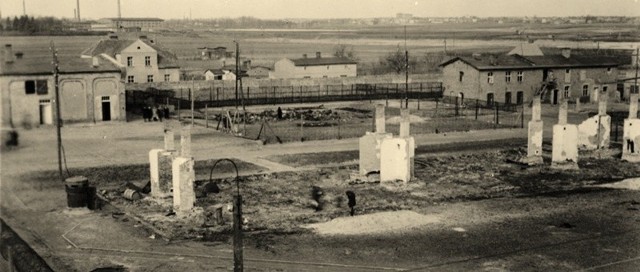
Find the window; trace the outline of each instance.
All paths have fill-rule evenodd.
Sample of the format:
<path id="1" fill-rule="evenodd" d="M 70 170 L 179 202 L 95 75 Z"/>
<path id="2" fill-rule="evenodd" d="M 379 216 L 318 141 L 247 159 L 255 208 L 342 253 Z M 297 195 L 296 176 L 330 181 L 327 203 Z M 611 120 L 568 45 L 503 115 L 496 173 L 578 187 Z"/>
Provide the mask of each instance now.
<path id="1" fill-rule="evenodd" d="M 328 76 L 326 75 L 324 75 L 323 78 L 328 78 Z"/>
<path id="2" fill-rule="evenodd" d="M 127 57 L 127 65 L 128 67 L 132 67 L 133 65 L 133 57 Z"/>
<path id="3" fill-rule="evenodd" d="M 35 94 L 36 90 L 35 81 L 31 80 L 27 81 L 25 81 L 25 94 Z"/>
<path id="4" fill-rule="evenodd" d="M 512 102 L 512 93 L 510 92 L 506 92 L 505 95 L 505 104 L 511 104 Z"/>
<path id="5" fill-rule="evenodd" d="M 511 71 L 506 71 L 505 74 L 505 81 L 507 82 L 511 82 Z"/>
<path id="6" fill-rule="evenodd" d="M 582 95 L 583 96 L 589 96 L 589 85 L 585 84 L 584 86 L 583 84 Z"/>
<path id="7" fill-rule="evenodd" d="M 602 92 L 605 93 L 607 93 L 608 89 L 608 86 L 603 86 L 602 88 Z"/>
<path id="8" fill-rule="evenodd" d="M 522 82 L 523 80 L 523 73 L 522 71 L 518 71 L 517 74 L 517 80 L 518 82 Z"/>
<path id="9" fill-rule="evenodd" d="M 330 66 L 325 67 L 327 68 L 328 71 L 330 67 Z"/>
<path id="10" fill-rule="evenodd" d="M 567 83 L 571 82 L 571 71 L 570 69 L 566 69 L 565 71 L 565 75 L 564 80 L 565 78 L 565 83 Z"/>
<path id="11" fill-rule="evenodd" d="M 101 99 L 101 101 L 110 101 L 110 97 L 108 96 L 102 96 Z"/>
<path id="12" fill-rule="evenodd" d="M 340 75 L 340 77 L 347 77 L 347 75 Z"/>
<path id="13" fill-rule="evenodd" d="M 487 81 L 489 84 L 493 84 L 494 83 L 494 79 L 493 72 L 488 72 L 487 76 L 488 75 Z"/>
<path id="14" fill-rule="evenodd" d="M 46 80 L 27 80 L 29 81 L 25 81 L 25 94 L 33 94 L 44 95 L 48 94 L 48 84 Z"/>
<path id="15" fill-rule="evenodd" d="M 611 74 L 612 71 L 612 67 L 607 67 L 607 71 L 606 69 L 607 74 Z"/>
<path id="16" fill-rule="evenodd" d="M 463 80 L 464 73 L 465 72 L 461 71 L 459 73 L 459 82 L 462 82 Z"/>
<path id="17" fill-rule="evenodd" d="M 170 81 L 170 74 L 165 74 L 164 77 L 164 81 L 166 82 Z"/>
<path id="18" fill-rule="evenodd" d="M 570 86 L 564 86 L 564 90 L 563 95 L 564 98 L 569 98 L 570 96 Z"/>
<path id="19" fill-rule="evenodd" d="M 492 93 L 487 93 L 487 105 L 490 106 L 494 104 L 494 94 Z"/>
<path id="20" fill-rule="evenodd" d="M 147 78 L 147 82 L 153 82 L 153 75 L 148 75 Z"/>
<path id="21" fill-rule="evenodd" d="M 151 66 L 151 57 L 149 56 L 145 56 L 145 66 L 149 66 L 147 67 Z"/>
<path id="22" fill-rule="evenodd" d="M 586 79 L 586 70 L 580 70 L 580 79 L 581 81 Z"/>
<path id="23" fill-rule="evenodd" d="M 311 78 L 311 76 L 305 76 L 302 78 Z"/>
<path id="24" fill-rule="evenodd" d="M 129 75 L 128 77 L 127 75 L 127 82 L 129 83 L 133 83 L 135 82 L 134 77 L 133 75 Z"/>

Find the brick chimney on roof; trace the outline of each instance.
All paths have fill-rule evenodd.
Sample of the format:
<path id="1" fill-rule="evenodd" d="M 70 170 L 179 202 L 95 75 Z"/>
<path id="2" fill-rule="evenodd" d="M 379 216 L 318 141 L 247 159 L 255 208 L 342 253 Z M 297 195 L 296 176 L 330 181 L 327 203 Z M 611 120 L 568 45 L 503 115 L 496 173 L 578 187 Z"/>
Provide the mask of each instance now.
<path id="1" fill-rule="evenodd" d="M 569 57 L 570 59 L 571 53 L 571 49 L 569 48 L 562 48 L 562 49 L 561 53 L 563 57 L 568 59 Z"/>

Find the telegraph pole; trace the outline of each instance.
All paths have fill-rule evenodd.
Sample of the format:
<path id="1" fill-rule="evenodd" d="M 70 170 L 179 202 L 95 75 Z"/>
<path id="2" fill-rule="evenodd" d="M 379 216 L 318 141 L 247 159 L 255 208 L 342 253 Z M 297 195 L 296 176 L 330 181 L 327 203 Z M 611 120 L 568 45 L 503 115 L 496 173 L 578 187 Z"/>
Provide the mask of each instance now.
<path id="1" fill-rule="evenodd" d="M 635 66 L 635 73 L 634 84 L 634 88 L 635 92 L 633 93 L 638 93 L 638 67 L 640 55 L 640 47 L 637 47 L 635 57 L 636 55 Z"/>
<path id="2" fill-rule="evenodd" d="M 59 83 L 59 63 L 56 49 L 53 40 L 51 43 L 50 49 L 52 52 L 53 61 L 52 64 L 53 66 L 54 82 L 56 114 L 56 125 L 57 147 L 58 163 L 60 181 L 64 181 L 62 166 L 62 154 L 61 150 L 62 146 L 61 131 L 61 117 L 60 106 Z"/>
<path id="3" fill-rule="evenodd" d="M 409 109 L 408 108 L 408 104 L 409 100 L 408 95 L 408 78 L 409 60 L 407 47 L 406 28 L 406 24 L 404 27 L 405 48 L 405 108 Z M 402 108 L 402 105 L 399 107 Z"/>
<path id="4" fill-rule="evenodd" d="M 239 44 L 238 42 L 234 40 L 235 45 L 236 45 L 235 68 L 236 68 L 235 83 L 235 103 L 236 111 L 238 108 L 238 93 L 239 95 L 238 89 L 239 71 Z"/>

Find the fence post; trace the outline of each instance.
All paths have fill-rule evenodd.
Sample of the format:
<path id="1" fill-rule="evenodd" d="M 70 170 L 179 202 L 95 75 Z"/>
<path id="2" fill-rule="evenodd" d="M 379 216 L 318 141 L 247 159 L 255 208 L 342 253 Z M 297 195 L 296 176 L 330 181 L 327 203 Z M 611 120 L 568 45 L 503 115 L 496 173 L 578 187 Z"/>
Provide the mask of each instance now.
<path id="1" fill-rule="evenodd" d="M 178 99 L 178 107 L 176 112 L 177 112 L 178 121 L 180 121 L 180 116 L 181 102 L 182 98 Z"/>
<path id="2" fill-rule="evenodd" d="M 499 105 L 498 102 L 494 102 L 495 108 L 496 109 L 495 112 L 495 123 L 494 128 L 498 129 L 497 128 L 499 121 L 499 107 L 498 109 Z"/>
<path id="3" fill-rule="evenodd" d="M 303 142 L 304 140 L 304 113 L 301 113 L 300 116 L 300 141 Z"/>
<path id="4" fill-rule="evenodd" d="M 275 105 L 277 100 L 276 91 L 276 86 L 273 86 L 273 102 L 274 100 L 273 104 Z"/>
<path id="5" fill-rule="evenodd" d="M 212 97 L 212 92 L 213 88 L 214 87 L 210 86 L 209 91 L 209 99 L 210 97 L 209 101 L 213 100 Z"/>
<path id="6" fill-rule="evenodd" d="M 205 121 L 205 128 L 208 128 L 208 103 L 205 103 L 205 111 L 204 115 Z"/>
<path id="7" fill-rule="evenodd" d="M 295 87 L 291 86 L 291 102 L 294 102 L 294 88 Z"/>
<path id="8" fill-rule="evenodd" d="M 479 104 L 477 99 L 476 98 L 475 109 L 475 120 L 478 120 Z"/>
<path id="9" fill-rule="evenodd" d="M 525 112 L 524 102 L 520 105 L 522 105 L 521 123 L 521 128 L 524 128 L 524 110 Z"/>
<path id="10" fill-rule="evenodd" d="M 617 142 L 618 140 L 618 131 L 619 131 L 618 127 L 618 123 L 617 122 L 613 123 L 615 124 L 615 133 L 614 142 Z"/>
<path id="11" fill-rule="evenodd" d="M 437 99 L 435 100 L 436 104 L 435 110 L 434 117 L 437 117 L 437 112 L 438 110 L 439 100 Z"/>

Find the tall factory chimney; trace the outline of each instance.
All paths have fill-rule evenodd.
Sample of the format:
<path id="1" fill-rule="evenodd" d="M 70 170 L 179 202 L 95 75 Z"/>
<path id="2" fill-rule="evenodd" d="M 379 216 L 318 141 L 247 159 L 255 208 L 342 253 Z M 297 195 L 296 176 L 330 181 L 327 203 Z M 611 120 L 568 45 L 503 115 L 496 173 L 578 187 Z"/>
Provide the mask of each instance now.
<path id="1" fill-rule="evenodd" d="M 75 1 L 77 2 L 77 9 L 76 7 L 77 13 L 77 20 L 80 21 L 81 21 L 80 10 L 79 0 Z"/>
<path id="2" fill-rule="evenodd" d="M 25 0 L 23 0 L 23 15 L 26 15 L 26 5 Z"/>

